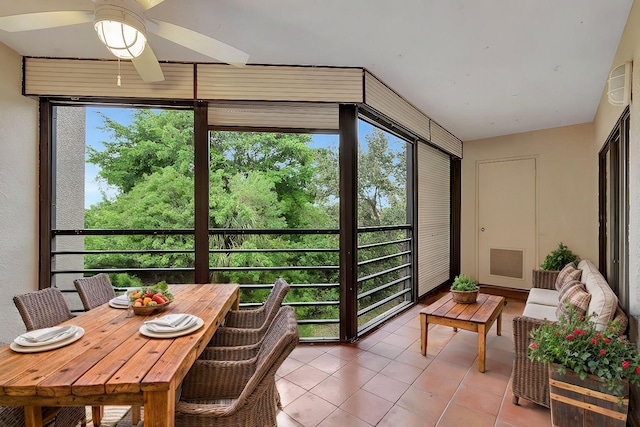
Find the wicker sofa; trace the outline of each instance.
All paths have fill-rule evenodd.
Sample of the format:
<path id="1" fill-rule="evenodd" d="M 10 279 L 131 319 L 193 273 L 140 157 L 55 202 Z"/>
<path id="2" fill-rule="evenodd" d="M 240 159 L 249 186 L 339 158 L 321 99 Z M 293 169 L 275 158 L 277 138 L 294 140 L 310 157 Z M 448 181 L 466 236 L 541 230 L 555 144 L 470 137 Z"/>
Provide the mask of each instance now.
<path id="1" fill-rule="evenodd" d="M 538 404 L 549 407 L 550 403 L 548 379 L 549 375 L 547 365 L 529 360 L 527 350 L 530 344 L 529 337 L 531 330 L 541 325 L 545 319 L 552 320 L 557 320 L 558 305 L 564 303 L 558 299 L 561 295 L 559 290 L 567 280 L 580 280 L 589 295 L 587 313 L 591 315 L 598 328 L 604 328 L 611 321 L 617 321 L 620 327 L 624 332 L 628 323 L 628 318 L 618 304 L 618 300 L 615 294 L 593 263 L 588 260 L 581 260 L 576 269 L 569 265 L 564 268 L 562 272 L 534 271 L 532 281 L 532 286 L 522 315 L 513 318 L 513 335 L 515 355 L 512 373 L 512 381 L 513 403 L 518 404 L 520 397 L 524 398 Z"/>

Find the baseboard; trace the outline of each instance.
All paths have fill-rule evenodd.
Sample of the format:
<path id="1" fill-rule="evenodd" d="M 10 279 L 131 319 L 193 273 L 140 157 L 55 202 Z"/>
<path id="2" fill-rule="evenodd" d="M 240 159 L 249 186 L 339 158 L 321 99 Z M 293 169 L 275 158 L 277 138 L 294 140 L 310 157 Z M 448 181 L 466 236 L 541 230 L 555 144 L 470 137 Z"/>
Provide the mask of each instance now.
<path id="1" fill-rule="evenodd" d="M 483 293 L 502 296 L 506 298 L 519 300 L 526 301 L 529 293 L 528 290 L 515 289 L 496 286 L 490 285 L 480 285 L 480 292 Z"/>
<path id="2" fill-rule="evenodd" d="M 525 302 L 528 296 L 529 292 L 528 290 L 515 289 L 489 285 L 483 285 L 479 285 L 481 293 L 502 296 L 509 299 L 519 300 Z M 423 304 L 430 304 L 449 292 L 450 284 L 445 284 L 436 288 L 420 298 L 419 302 Z"/>

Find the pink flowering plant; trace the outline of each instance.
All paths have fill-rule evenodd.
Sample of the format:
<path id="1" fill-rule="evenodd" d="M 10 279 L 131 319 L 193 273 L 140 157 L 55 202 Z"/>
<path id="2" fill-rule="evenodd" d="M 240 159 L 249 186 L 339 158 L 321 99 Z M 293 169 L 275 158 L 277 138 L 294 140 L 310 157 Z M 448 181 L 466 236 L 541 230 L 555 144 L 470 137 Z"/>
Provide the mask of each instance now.
<path id="1" fill-rule="evenodd" d="M 531 341 L 528 351 L 528 357 L 532 360 L 542 362 L 552 362 L 559 365 L 558 372 L 565 373 L 567 369 L 573 370 L 584 380 L 589 373 L 601 378 L 611 394 L 620 397 L 623 389 L 622 380 L 626 380 L 634 384 L 640 384 L 640 354 L 637 347 L 620 334 L 618 323 L 612 322 L 602 331 L 597 330 L 594 323 L 586 316 L 579 315 L 573 307 L 568 307 L 565 316 L 555 322 L 547 321 L 541 326 L 530 333 Z"/>

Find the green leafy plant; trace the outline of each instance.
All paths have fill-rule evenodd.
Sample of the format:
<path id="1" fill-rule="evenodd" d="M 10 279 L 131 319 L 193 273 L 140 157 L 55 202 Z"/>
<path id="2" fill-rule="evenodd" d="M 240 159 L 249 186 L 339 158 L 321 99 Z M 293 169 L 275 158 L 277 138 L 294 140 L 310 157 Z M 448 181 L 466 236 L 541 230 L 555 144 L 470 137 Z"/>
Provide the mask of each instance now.
<path id="1" fill-rule="evenodd" d="M 463 274 L 459 274 L 461 275 L 456 276 L 451 287 L 451 290 L 458 291 L 473 291 L 477 289 L 476 283 L 470 276 Z"/>
<path id="2" fill-rule="evenodd" d="M 563 267 L 572 262 L 576 262 L 579 258 L 569 250 L 567 246 L 560 242 L 556 249 L 549 253 L 541 265 L 540 268 L 544 270 L 557 271 L 562 270 Z"/>
<path id="3" fill-rule="evenodd" d="M 111 280 L 113 286 L 117 288 L 136 287 L 142 287 L 143 285 L 142 281 L 137 277 L 130 275 L 126 273 L 117 273 L 110 276 Z"/>
<path id="4" fill-rule="evenodd" d="M 555 322 L 547 321 L 541 326 L 531 331 L 531 343 L 528 349 L 528 356 L 530 360 L 548 363 L 552 362 L 559 365 L 558 371 L 565 374 L 567 369 L 573 370 L 584 380 L 588 374 L 593 374 L 602 379 L 610 393 L 621 398 L 623 386 L 620 380 L 626 380 L 634 384 L 640 384 L 640 354 L 638 348 L 619 333 L 620 328 L 616 322 L 612 322 L 602 331 L 597 330 L 595 323 L 590 320 L 589 316 L 581 315 L 568 303 L 565 315 Z"/>
<path id="5" fill-rule="evenodd" d="M 152 292 L 158 292 L 158 291 L 162 292 L 164 296 L 165 296 L 170 299 L 168 300 L 173 300 L 173 294 L 172 294 L 167 290 L 169 289 L 168 285 L 165 281 L 161 281 L 154 285 L 153 287 L 149 288 Z"/>

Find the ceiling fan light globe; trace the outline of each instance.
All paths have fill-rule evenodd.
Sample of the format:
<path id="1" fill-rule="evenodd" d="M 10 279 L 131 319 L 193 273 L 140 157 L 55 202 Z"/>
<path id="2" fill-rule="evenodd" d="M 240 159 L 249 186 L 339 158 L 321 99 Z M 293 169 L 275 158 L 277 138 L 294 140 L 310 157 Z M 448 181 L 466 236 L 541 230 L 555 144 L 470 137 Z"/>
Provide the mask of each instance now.
<path id="1" fill-rule="evenodd" d="M 135 9 L 139 5 L 133 0 L 126 1 L 115 5 L 112 1 L 105 0 L 97 3 L 95 14 L 94 27 L 100 39 L 113 54 L 118 58 L 127 59 L 135 58 L 143 53 L 146 43 L 146 28 L 144 20 L 140 12 Z"/>
<path id="2" fill-rule="evenodd" d="M 139 56 L 143 51 L 146 45 L 146 38 L 144 34 L 137 29 L 125 23 L 110 20 L 95 21 L 95 29 L 100 39 L 111 52 L 117 57 L 124 59 L 130 59 Z"/>

